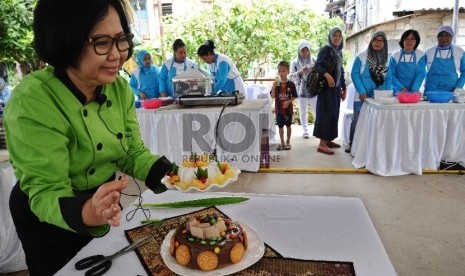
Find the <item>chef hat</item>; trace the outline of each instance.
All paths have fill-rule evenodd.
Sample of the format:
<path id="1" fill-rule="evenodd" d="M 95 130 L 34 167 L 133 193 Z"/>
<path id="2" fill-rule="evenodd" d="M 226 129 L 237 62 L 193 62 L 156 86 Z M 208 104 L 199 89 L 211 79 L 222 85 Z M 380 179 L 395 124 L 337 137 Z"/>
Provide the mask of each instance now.
<path id="1" fill-rule="evenodd" d="M 454 37 L 454 32 L 451 26 L 449 25 L 444 25 L 442 26 L 438 29 L 437 34 L 438 35 L 442 32 L 446 32 L 452 36 L 450 37 Z"/>

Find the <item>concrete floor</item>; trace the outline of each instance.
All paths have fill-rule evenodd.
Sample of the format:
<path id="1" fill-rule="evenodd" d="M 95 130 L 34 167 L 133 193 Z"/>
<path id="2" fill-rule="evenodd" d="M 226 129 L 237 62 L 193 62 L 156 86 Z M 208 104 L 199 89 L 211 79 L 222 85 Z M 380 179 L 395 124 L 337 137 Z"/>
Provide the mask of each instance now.
<path id="1" fill-rule="evenodd" d="M 236 182 L 229 185 L 222 191 L 269 194 L 359 197 L 363 201 L 388 255 L 398 275 L 420 275 L 461 276 L 465 275 L 465 179 L 463 175 L 452 174 L 412 175 L 392 177 L 383 177 L 365 173 L 340 173 L 336 171 L 331 173 L 258 173 L 242 172 Z M 318 141 L 315 137 L 303 140 L 300 125 L 293 125 L 292 147 L 291 151 L 276 151 L 276 145 L 271 147 L 271 154 L 274 158 L 271 168 L 296 168 L 329 169 L 352 169 L 352 157 L 341 149 L 336 149 L 335 155 L 329 156 L 316 152 Z M 124 191 L 131 194 L 140 193 L 134 183 Z M 134 201 L 134 197 L 122 196 L 122 204 L 126 205 Z M 146 188 L 141 184 L 142 190 Z"/>
<path id="2" fill-rule="evenodd" d="M 391 177 L 383 177 L 365 173 L 311 173 L 302 174 L 280 173 L 258 173 L 242 172 L 237 182 L 229 185 L 222 191 L 270 194 L 357 197 L 362 199 L 388 255 L 398 275 L 436 275 L 461 276 L 465 275 L 465 179 L 463 175 L 439 174 L 418 176 L 414 175 Z M 271 148 L 270 154 L 276 155 L 271 168 L 353 168 L 351 164 L 352 157 L 341 149 L 336 149 L 335 155 L 329 156 L 316 152 L 318 142 L 317 138 L 303 139 L 300 125 L 293 125 L 292 149 L 288 151 L 276 151 L 276 145 Z M 127 190 L 133 193 L 137 192 L 134 185 Z M 122 198 L 127 202 L 132 202 L 134 198 Z"/>

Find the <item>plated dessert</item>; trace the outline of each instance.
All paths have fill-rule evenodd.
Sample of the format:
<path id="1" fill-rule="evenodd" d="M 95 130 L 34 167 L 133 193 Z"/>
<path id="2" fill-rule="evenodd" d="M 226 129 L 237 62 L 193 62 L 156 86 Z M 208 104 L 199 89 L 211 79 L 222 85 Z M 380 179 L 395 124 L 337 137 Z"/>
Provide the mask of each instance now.
<path id="1" fill-rule="evenodd" d="M 225 162 L 218 162 L 214 156 L 206 154 L 200 155 L 193 154 L 186 160 L 184 160 L 180 166 L 173 163 L 173 168 L 169 175 L 162 179 L 162 182 L 170 189 L 174 187 L 182 191 L 186 191 L 190 188 L 195 188 L 196 190 L 205 191 L 209 189 L 211 185 L 224 186 L 229 183 L 236 180 L 240 171 L 240 170 L 231 167 L 229 163 Z"/>
<path id="2" fill-rule="evenodd" d="M 226 267 L 241 262 L 248 247 L 247 234 L 238 222 L 233 222 L 231 219 L 222 217 L 216 214 L 206 214 L 195 216 L 179 226 L 171 237 L 170 244 L 170 254 L 175 257 L 177 264 L 193 269 L 205 271 L 211 271 L 216 269 Z"/>

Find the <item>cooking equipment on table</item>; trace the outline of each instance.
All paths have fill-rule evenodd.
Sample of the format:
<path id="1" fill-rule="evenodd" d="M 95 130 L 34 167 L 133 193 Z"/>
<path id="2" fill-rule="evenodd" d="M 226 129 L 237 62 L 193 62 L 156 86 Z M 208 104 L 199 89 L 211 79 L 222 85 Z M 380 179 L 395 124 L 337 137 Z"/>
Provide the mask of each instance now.
<path id="1" fill-rule="evenodd" d="M 155 109 L 160 107 L 161 105 L 162 107 L 162 100 L 156 99 L 145 99 L 147 100 L 142 100 L 141 103 L 142 107 L 144 107 L 146 109 Z"/>
<path id="2" fill-rule="evenodd" d="M 427 91 L 429 92 L 425 92 L 428 100 L 432 103 L 447 103 L 453 99 L 451 98 L 455 95 L 454 94 L 453 92 L 445 91 Z"/>
<path id="3" fill-rule="evenodd" d="M 237 105 L 241 103 L 245 98 L 245 96 L 237 91 L 231 93 L 220 92 L 218 95 L 201 96 L 193 95 L 185 95 L 181 96 L 177 99 L 177 103 L 183 106 L 190 106 L 213 105 L 223 105 L 227 104 L 232 105 Z"/>
<path id="4" fill-rule="evenodd" d="M 381 98 L 390 98 L 394 96 L 393 91 L 391 90 L 374 90 L 374 99 L 377 100 Z"/>
<path id="5" fill-rule="evenodd" d="M 399 103 L 418 103 L 420 100 L 422 95 L 418 92 L 399 92 L 397 95 L 397 96 Z"/>
<path id="6" fill-rule="evenodd" d="M 244 95 L 235 91 L 231 93 L 221 92 L 221 91 L 216 95 L 211 95 L 213 89 L 214 77 L 209 73 L 201 69 L 195 68 L 190 68 L 173 78 L 174 96 L 176 102 L 182 106 L 191 106 L 214 105 L 223 105 L 227 104 L 236 105 L 241 103 L 244 99 Z"/>
<path id="7" fill-rule="evenodd" d="M 214 77 L 209 73 L 201 69 L 197 68 L 189 68 L 188 70 L 181 72 L 176 76 L 172 80 L 174 91 L 174 99 L 184 95 L 189 95 L 206 96 L 211 95 L 214 81 Z"/>

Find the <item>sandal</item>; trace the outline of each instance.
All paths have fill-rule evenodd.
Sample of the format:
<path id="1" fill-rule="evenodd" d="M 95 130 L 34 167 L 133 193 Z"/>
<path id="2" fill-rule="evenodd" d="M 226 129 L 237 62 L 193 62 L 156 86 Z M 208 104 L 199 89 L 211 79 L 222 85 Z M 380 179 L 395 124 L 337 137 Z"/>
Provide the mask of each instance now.
<path id="1" fill-rule="evenodd" d="M 329 155 L 333 155 L 334 154 L 334 150 L 333 152 L 331 149 L 329 149 L 318 147 L 317 151 L 321 153 Z"/>
<path id="2" fill-rule="evenodd" d="M 291 149 L 291 145 L 290 144 L 286 144 L 283 148 L 285 150 L 290 150 Z"/>
<path id="3" fill-rule="evenodd" d="M 279 151 L 284 149 L 285 145 L 280 144 L 279 146 L 278 144 L 277 150 Z"/>
<path id="4" fill-rule="evenodd" d="M 341 145 L 338 144 L 331 141 L 327 142 L 326 143 L 329 148 L 341 148 Z"/>

